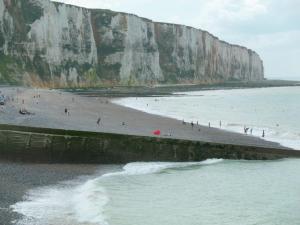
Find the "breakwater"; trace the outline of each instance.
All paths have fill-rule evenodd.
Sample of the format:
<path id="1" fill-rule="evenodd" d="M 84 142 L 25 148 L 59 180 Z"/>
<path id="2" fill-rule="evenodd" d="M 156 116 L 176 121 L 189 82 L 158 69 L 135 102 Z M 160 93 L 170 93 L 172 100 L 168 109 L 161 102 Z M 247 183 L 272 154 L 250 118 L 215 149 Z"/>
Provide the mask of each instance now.
<path id="1" fill-rule="evenodd" d="M 60 163 L 101 163 L 105 164 L 122 163 L 126 163 L 138 161 L 172 161 L 176 162 L 185 161 L 199 161 L 211 158 L 238 159 L 257 160 L 267 160 L 291 157 L 296 157 L 300 158 L 300 151 L 286 149 L 266 148 L 254 146 L 246 146 L 218 143 L 183 140 L 156 137 L 136 136 L 122 134 L 102 133 L 42 128 L 8 125 L 0 125 L 0 159 L 27 162 Z"/>

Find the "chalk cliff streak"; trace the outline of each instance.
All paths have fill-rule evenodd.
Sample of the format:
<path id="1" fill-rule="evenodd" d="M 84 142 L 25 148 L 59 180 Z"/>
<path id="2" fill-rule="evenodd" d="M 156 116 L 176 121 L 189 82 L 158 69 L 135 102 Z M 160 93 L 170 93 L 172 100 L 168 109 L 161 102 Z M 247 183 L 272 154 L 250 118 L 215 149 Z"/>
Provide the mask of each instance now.
<path id="1" fill-rule="evenodd" d="M 42 0 L 0 0 L 0 82 L 17 83 L 26 83 L 30 85 L 63 87 L 78 86 L 95 86 L 107 84 L 117 84 L 132 85 L 162 83 L 213 83 L 231 80 L 252 81 L 262 80 L 264 76 L 263 63 L 257 53 L 244 47 L 233 45 L 222 41 L 205 31 L 181 25 L 158 23 L 134 15 L 98 9 L 88 9 Z"/>

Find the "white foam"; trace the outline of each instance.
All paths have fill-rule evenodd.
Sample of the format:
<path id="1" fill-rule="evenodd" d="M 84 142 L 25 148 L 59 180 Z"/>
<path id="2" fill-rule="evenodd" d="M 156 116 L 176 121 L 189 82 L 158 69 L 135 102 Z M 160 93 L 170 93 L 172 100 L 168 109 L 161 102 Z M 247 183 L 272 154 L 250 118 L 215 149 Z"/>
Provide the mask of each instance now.
<path id="1" fill-rule="evenodd" d="M 104 212 L 105 206 L 109 201 L 109 197 L 104 187 L 101 186 L 101 180 L 114 176 L 124 176 L 141 175 L 158 173 L 166 169 L 179 168 L 201 165 L 209 165 L 219 163 L 223 161 L 222 159 L 210 159 L 200 162 L 176 163 L 161 162 L 139 163 L 129 163 L 123 167 L 123 171 L 111 173 L 108 173 L 97 178 L 86 181 L 83 185 L 79 185 L 78 182 L 60 184 L 60 185 L 36 189 L 29 191 L 24 200 L 15 204 L 10 207 L 14 212 L 24 215 L 24 218 L 16 223 L 19 225 L 51 225 L 55 224 L 74 225 L 91 225 L 95 224 L 108 225 Z"/>
<path id="2" fill-rule="evenodd" d="M 264 130 L 266 135 L 264 139 L 270 141 L 279 143 L 283 146 L 285 146 L 296 150 L 300 150 L 300 135 L 295 132 L 290 131 L 286 131 L 282 129 L 275 127 L 260 127 L 249 124 L 250 125 L 246 125 L 246 127 L 250 127 L 254 130 L 252 135 L 256 137 L 262 138 L 262 134 Z M 223 129 L 230 131 L 232 131 L 238 133 L 242 133 L 244 128 L 245 127 L 241 124 L 228 124 L 224 123 Z"/>
<path id="3" fill-rule="evenodd" d="M 67 225 L 96 224 L 107 225 L 103 212 L 103 208 L 108 203 L 108 198 L 104 189 L 100 186 L 98 186 L 98 179 L 94 179 L 88 181 L 82 185 L 73 186 L 65 185 L 61 185 L 31 190 L 26 196 L 24 201 L 15 204 L 10 207 L 15 212 L 24 215 L 23 219 L 17 222 L 18 225 L 45 225 L 62 224 Z"/>
<path id="4" fill-rule="evenodd" d="M 194 166 L 201 165 L 208 165 L 218 163 L 223 161 L 223 159 L 209 159 L 204 161 L 198 162 L 175 162 L 177 163 L 169 162 L 142 162 L 130 163 L 126 165 L 123 167 L 123 171 L 114 173 L 109 173 L 102 176 L 104 177 L 114 176 L 125 175 L 142 175 L 149 174 L 158 173 L 166 169 L 179 168 Z"/>

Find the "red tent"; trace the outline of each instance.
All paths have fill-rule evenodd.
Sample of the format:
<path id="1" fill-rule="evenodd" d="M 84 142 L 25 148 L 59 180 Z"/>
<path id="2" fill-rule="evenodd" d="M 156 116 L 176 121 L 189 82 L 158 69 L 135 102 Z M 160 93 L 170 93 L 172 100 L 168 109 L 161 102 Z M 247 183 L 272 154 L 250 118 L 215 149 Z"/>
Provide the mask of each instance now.
<path id="1" fill-rule="evenodd" d="M 160 130 L 157 130 L 153 131 L 154 136 L 155 135 L 159 135 L 157 136 L 161 135 L 161 131 Z"/>

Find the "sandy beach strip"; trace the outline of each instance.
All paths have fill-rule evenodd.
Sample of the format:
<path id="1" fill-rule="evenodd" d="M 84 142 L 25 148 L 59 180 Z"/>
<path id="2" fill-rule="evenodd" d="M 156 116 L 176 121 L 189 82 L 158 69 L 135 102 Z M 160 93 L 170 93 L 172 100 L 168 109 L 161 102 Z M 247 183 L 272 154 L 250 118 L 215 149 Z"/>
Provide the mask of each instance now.
<path id="1" fill-rule="evenodd" d="M 196 125 L 193 127 L 189 124 L 184 125 L 181 121 L 165 117 L 150 114 L 115 104 L 111 102 L 109 98 L 99 97 L 90 97 L 80 96 L 72 93 L 55 90 L 8 87 L 2 87 L 0 90 L 3 94 L 7 95 L 10 99 L 5 106 L 1 106 L 0 111 L 0 123 L 5 124 L 24 125 L 28 126 L 76 130 L 102 132 L 146 136 L 153 136 L 153 131 L 158 129 L 161 130 L 161 138 L 169 138 L 191 140 L 197 140 L 201 141 L 243 145 L 257 146 L 275 148 L 284 148 L 277 143 L 267 141 L 249 135 L 245 135 L 226 131 L 216 128 L 209 128 L 204 126 Z M 23 107 L 33 115 L 22 115 L 18 112 Z M 99 117 L 101 120 L 98 126 L 97 122 Z M 66 108 L 69 113 L 64 113 Z"/>

